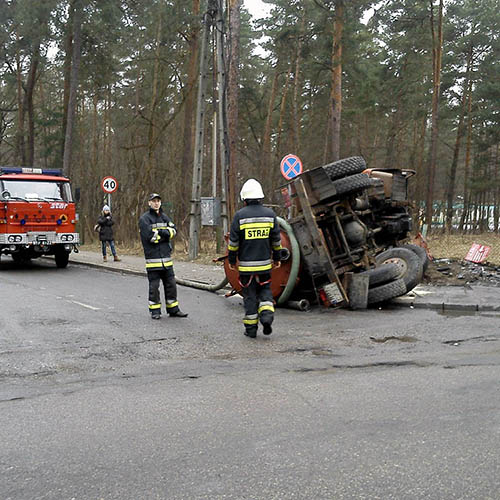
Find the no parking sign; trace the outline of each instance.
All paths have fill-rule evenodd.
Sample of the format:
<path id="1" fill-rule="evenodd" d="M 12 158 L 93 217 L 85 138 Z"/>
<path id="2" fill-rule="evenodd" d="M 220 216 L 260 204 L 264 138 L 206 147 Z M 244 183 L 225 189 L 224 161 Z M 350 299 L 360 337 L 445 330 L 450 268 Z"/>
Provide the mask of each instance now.
<path id="1" fill-rule="evenodd" d="M 284 157 L 281 161 L 280 167 L 281 173 L 286 180 L 291 180 L 301 174 L 303 170 L 302 162 L 298 156 L 291 154 Z"/>

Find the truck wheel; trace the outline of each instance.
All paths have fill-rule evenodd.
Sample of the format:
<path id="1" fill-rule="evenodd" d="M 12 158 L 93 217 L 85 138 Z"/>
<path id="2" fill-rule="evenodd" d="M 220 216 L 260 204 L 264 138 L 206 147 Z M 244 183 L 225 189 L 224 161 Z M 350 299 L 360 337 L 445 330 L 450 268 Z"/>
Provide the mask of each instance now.
<path id="1" fill-rule="evenodd" d="M 55 255 L 55 260 L 57 268 L 66 268 L 68 264 L 69 260 L 69 252 L 67 252 L 63 250 L 56 250 Z"/>
<path id="2" fill-rule="evenodd" d="M 392 263 L 388 263 L 377 266 L 379 267 L 362 272 L 369 276 L 369 286 L 370 288 L 386 283 L 390 282 L 397 278 L 400 272 L 399 267 Z"/>
<path id="3" fill-rule="evenodd" d="M 406 286 L 404 280 L 401 278 L 394 281 L 373 288 L 368 291 L 368 303 L 371 304 L 380 303 L 405 294 L 406 292 Z"/>
<path id="4" fill-rule="evenodd" d="M 335 181 L 333 182 L 336 192 L 336 196 L 345 195 L 354 192 L 363 190 L 372 186 L 372 180 L 367 174 L 360 174 L 352 175 Z"/>
<path id="5" fill-rule="evenodd" d="M 355 156 L 339 160 L 329 164 L 323 166 L 323 168 L 332 181 L 348 176 L 356 174 L 361 172 L 366 169 L 366 163 L 363 157 L 359 156 Z"/>
<path id="6" fill-rule="evenodd" d="M 422 279 L 423 273 L 423 267 L 421 261 L 415 253 L 408 249 L 401 247 L 395 247 L 383 252 L 376 257 L 376 261 L 378 265 L 386 263 L 393 263 L 397 265 L 399 269 L 399 273 L 398 278 L 402 278 L 406 285 L 406 292 L 408 292 L 414 288 Z"/>
<path id="7" fill-rule="evenodd" d="M 422 263 L 423 267 L 423 271 L 425 275 L 425 273 L 428 267 L 429 263 L 429 259 L 427 253 L 424 248 L 414 244 L 406 244 L 402 246 L 402 248 L 406 248 L 414 252 L 418 256 Z"/>

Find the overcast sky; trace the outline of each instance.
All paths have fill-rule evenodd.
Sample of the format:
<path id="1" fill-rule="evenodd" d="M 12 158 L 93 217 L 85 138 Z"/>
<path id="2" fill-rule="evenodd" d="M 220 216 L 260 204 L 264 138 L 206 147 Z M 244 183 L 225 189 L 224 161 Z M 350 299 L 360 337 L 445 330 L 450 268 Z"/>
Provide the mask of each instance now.
<path id="1" fill-rule="evenodd" d="M 258 18 L 265 17 L 270 12 L 271 6 L 262 2 L 262 0 L 244 0 L 243 3 L 246 8 L 254 18 Z"/>

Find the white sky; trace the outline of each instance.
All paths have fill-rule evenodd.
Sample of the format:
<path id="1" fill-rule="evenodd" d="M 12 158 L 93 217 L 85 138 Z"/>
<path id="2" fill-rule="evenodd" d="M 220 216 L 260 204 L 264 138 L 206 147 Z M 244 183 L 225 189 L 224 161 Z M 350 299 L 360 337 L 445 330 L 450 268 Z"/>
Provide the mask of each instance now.
<path id="1" fill-rule="evenodd" d="M 254 19 L 265 17 L 268 15 L 272 7 L 270 4 L 266 4 L 260 0 L 243 0 L 243 4 L 250 13 Z"/>

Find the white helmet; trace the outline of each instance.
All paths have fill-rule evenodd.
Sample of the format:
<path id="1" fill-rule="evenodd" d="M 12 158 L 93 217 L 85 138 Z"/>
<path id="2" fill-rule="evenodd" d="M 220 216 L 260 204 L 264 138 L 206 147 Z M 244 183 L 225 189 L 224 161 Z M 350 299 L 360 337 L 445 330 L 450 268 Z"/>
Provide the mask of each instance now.
<path id="1" fill-rule="evenodd" d="M 248 179 L 243 185 L 240 192 L 240 196 L 241 200 L 256 199 L 263 199 L 264 195 L 261 184 L 257 180 L 253 179 Z"/>

